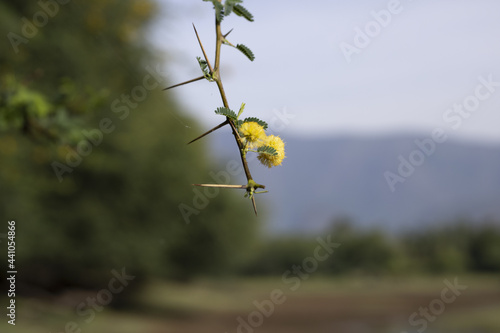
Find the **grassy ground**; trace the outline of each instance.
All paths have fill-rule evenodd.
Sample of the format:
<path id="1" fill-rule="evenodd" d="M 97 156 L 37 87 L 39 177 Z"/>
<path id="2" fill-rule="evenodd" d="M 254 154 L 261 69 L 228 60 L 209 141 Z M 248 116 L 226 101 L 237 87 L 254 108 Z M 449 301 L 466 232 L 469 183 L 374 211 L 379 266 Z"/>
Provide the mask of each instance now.
<path id="1" fill-rule="evenodd" d="M 329 332 L 349 333 L 410 332 L 424 331 L 434 333 L 460 332 L 464 333 L 481 332 L 487 333 L 500 332 L 500 277 L 456 276 L 439 277 L 383 278 L 325 278 L 286 280 L 280 278 L 197 281 L 191 284 L 180 284 L 160 282 L 150 282 L 137 296 L 133 306 L 120 311 L 109 305 L 93 311 L 94 317 L 89 312 L 77 314 L 75 308 L 89 297 L 95 297 L 97 293 L 72 291 L 48 300 L 18 298 L 16 326 L 8 325 L 6 318 L 0 324 L 0 332 L 14 332 L 33 333 L 46 332 L 141 333 L 172 332 L 262 333 Z M 449 285 L 455 283 L 462 289 L 451 291 Z"/>

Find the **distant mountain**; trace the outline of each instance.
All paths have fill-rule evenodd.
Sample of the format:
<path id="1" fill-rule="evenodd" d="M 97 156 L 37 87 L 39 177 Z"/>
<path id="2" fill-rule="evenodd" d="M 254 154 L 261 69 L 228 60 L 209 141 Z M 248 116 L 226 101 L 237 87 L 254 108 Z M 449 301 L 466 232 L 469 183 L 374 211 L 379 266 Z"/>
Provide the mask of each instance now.
<path id="1" fill-rule="evenodd" d="M 428 136 L 416 135 L 403 135 L 363 137 L 350 136 L 313 139 L 286 135 L 286 157 L 283 166 L 268 169 L 253 161 L 250 166 L 255 180 L 266 185 L 270 192 L 257 197 L 258 205 L 267 205 L 268 229 L 269 233 L 310 233 L 323 230 L 337 217 L 348 217 L 361 226 L 376 226 L 391 231 L 400 231 L 462 217 L 478 220 L 485 218 L 500 218 L 500 145 L 494 145 L 448 140 L 438 143 Z M 212 146 L 216 155 L 239 162 L 236 146 L 230 134 L 214 134 L 212 138 Z M 245 176 L 241 173 L 234 181 L 243 181 Z"/>

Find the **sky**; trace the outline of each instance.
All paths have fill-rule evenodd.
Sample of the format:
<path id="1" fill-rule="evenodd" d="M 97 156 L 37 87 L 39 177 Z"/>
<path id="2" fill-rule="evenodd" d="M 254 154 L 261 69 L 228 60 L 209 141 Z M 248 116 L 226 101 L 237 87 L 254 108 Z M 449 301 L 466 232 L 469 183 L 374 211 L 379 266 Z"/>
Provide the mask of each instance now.
<path id="1" fill-rule="evenodd" d="M 227 39 L 234 44 L 241 43 L 251 48 L 257 58 L 252 63 L 235 48 L 222 47 L 221 74 L 231 108 L 237 111 L 242 102 L 246 103 L 245 116 L 255 116 L 272 123 L 271 130 L 308 136 L 357 135 L 387 134 L 406 132 L 430 133 L 441 128 L 453 138 L 500 143 L 500 2 L 493 0 L 470 1 L 456 0 L 361 0 L 357 1 L 323 0 L 308 2 L 291 0 L 261 1 L 246 0 L 243 5 L 256 17 L 253 23 L 232 14 L 221 24 L 224 32 L 234 29 Z M 195 57 L 202 55 L 192 27 L 194 22 L 211 60 L 214 54 L 215 34 L 212 4 L 200 0 L 156 0 L 161 4 L 158 18 L 148 30 L 149 40 L 165 61 L 165 74 L 171 83 L 178 83 L 202 75 Z M 222 104 L 215 84 L 204 80 L 166 92 L 174 95 L 186 112 L 196 118 L 207 128 L 217 125 L 222 119 L 212 112 Z"/>

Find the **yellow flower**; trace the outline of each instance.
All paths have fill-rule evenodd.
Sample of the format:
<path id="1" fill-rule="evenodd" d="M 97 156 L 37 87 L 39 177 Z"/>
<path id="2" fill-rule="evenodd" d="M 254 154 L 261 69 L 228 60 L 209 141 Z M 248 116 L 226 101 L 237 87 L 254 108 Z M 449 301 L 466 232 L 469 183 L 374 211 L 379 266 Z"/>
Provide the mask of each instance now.
<path id="1" fill-rule="evenodd" d="M 265 131 L 263 127 L 256 122 L 244 122 L 240 127 L 239 131 L 242 137 L 244 142 L 247 146 L 252 147 L 260 146 L 262 142 L 266 137 Z"/>
<path id="2" fill-rule="evenodd" d="M 285 144 L 279 136 L 270 135 L 265 138 L 263 145 L 272 147 L 277 151 L 277 155 L 272 155 L 264 153 L 259 153 L 258 158 L 261 163 L 269 168 L 280 165 L 285 157 L 285 149 L 284 151 Z"/>

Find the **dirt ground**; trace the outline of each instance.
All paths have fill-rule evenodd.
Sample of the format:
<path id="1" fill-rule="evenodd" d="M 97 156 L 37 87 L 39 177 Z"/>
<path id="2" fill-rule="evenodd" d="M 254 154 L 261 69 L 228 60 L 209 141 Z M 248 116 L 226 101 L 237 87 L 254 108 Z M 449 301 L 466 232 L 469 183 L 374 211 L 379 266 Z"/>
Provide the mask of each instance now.
<path id="1" fill-rule="evenodd" d="M 463 296 L 453 304 L 445 305 L 445 309 L 441 311 L 440 303 L 436 302 L 432 303 L 435 308 L 434 313 L 429 306 L 436 296 L 431 294 L 424 294 L 404 293 L 396 295 L 332 295 L 328 296 L 314 295 L 292 295 L 282 304 L 276 305 L 272 314 L 267 318 L 262 310 L 260 315 L 256 314 L 257 308 L 245 312 L 237 311 L 225 314 L 202 314 L 156 327 L 150 332 L 227 332 L 250 333 L 254 332 L 267 333 L 298 333 L 309 332 L 326 333 L 330 332 L 343 333 L 417 332 L 420 328 L 429 332 L 446 331 L 477 332 L 488 328 L 474 323 L 467 325 L 446 325 L 447 321 L 454 321 L 454 317 L 491 307 L 496 308 L 500 316 L 500 292 L 494 293 L 486 291 Z M 421 307 L 428 308 L 428 320 L 424 315 L 418 316 Z M 415 325 L 410 325 L 409 316 L 416 312 Z M 423 324 L 426 319 L 427 325 Z"/>
<path id="2" fill-rule="evenodd" d="M 440 333 L 456 332 L 465 333 L 500 333 L 500 277 L 451 277 L 396 279 L 392 278 L 372 279 L 322 279 L 304 282 L 296 291 L 279 279 L 235 281 L 207 281 L 190 284 L 177 284 L 160 282 L 152 283 L 140 293 L 134 306 L 122 310 L 111 304 L 95 311 L 93 317 L 78 315 L 75 310 L 81 301 L 92 296 L 92 292 L 83 293 L 71 291 L 52 300 L 26 299 L 20 301 L 16 327 L 0 323 L 0 332 L 103 333 L 127 333 L 131 332 L 150 333 L 213 333 L 295 333 L 304 332 L 331 333 L 411 333 L 415 332 Z"/>

